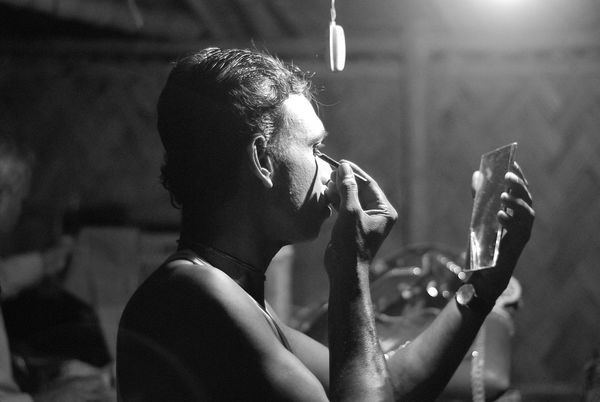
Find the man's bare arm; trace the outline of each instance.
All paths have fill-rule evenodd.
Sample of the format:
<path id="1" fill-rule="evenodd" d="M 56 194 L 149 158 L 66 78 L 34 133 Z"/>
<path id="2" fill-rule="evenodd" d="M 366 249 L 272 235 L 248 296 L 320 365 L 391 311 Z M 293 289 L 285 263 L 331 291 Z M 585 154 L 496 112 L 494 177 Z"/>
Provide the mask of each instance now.
<path id="1" fill-rule="evenodd" d="M 530 236 L 535 214 L 532 205 L 532 199 L 523 175 L 519 167 L 515 165 L 512 172 L 507 174 L 505 178 L 508 190 L 502 194 L 502 202 L 508 211 L 502 210 L 498 212 L 498 219 L 506 231 L 501 241 L 499 260 L 495 268 L 475 272 L 469 279 L 482 299 L 486 301 L 488 308 L 481 311 L 473 311 L 458 305 L 454 299 L 446 306 L 430 326 L 409 345 L 392 354 L 388 360 L 388 364 L 395 387 L 397 400 L 406 401 L 426 401 L 433 400 L 441 393 L 468 350 L 495 301 L 505 289 L 517 263 L 518 259 Z"/>
<path id="2" fill-rule="evenodd" d="M 331 175 L 339 197 L 338 216 L 332 232 L 332 236 L 325 255 L 325 265 L 330 281 L 329 312 L 330 382 L 330 397 L 336 400 L 391 400 L 393 396 L 392 388 L 384 358 L 376 334 L 370 293 L 368 267 L 379 247 L 389 232 L 397 217 L 396 212 L 374 180 L 356 166 L 346 162 L 341 164 Z M 353 168 L 369 179 L 368 183 L 362 183 L 359 188 L 354 176 Z"/>

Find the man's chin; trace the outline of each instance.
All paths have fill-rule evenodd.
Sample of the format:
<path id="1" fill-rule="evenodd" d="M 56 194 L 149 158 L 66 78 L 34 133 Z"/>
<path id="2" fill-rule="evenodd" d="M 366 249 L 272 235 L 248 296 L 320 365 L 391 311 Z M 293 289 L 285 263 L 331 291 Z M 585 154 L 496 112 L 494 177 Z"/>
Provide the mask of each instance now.
<path id="1" fill-rule="evenodd" d="M 320 220 L 316 230 L 312 239 L 318 237 L 322 229 L 324 223 L 335 214 L 335 210 L 331 204 L 328 204 L 326 209 L 325 209 L 321 220 Z"/>
<path id="2" fill-rule="evenodd" d="M 319 221 L 319 223 L 309 227 L 304 226 L 304 230 L 302 230 L 302 234 L 301 238 L 296 240 L 294 243 L 300 243 L 312 241 L 318 238 L 321 232 L 324 222 L 332 215 L 333 211 L 331 210 Z"/>

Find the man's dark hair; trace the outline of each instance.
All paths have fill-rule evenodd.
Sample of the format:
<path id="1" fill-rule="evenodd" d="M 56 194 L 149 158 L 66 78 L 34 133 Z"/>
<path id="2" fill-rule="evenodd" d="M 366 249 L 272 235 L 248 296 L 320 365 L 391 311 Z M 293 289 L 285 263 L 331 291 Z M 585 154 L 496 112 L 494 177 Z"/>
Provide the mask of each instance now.
<path id="1" fill-rule="evenodd" d="M 281 125 L 281 105 L 292 94 L 301 94 L 312 100 L 309 76 L 295 67 L 285 64 L 273 56 L 250 50 L 208 48 L 180 59 L 175 65 L 160 96 L 158 104 L 158 128 L 165 150 L 165 158 L 161 177 L 163 185 L 170 191 L 174 205 L 181 206 L 188 204 L 199 204 L 207 208 L 216 206 L 235 191 L 238 169 L 245 148 L 258 133 L 268 138 L 270 147 Z"/>

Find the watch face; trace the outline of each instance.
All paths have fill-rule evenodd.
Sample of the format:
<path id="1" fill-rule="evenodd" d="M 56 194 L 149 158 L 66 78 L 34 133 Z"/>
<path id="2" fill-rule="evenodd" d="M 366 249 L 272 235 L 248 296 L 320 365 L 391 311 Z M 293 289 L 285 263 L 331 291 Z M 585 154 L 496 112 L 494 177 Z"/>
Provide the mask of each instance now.
<path id="1" fill-rule="evenodd" d="M 475 296 L 475 290 L 472 284 L 464 284 L 457 290 L 456 295 L 456 299 L 458 303 L 464 306 L 467 306 Z"/>

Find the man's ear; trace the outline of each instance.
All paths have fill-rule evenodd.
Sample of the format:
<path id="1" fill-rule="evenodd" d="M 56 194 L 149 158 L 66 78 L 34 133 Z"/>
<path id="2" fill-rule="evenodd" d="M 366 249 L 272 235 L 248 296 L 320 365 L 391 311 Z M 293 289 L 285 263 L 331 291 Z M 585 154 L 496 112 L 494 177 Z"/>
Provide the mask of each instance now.
<path id="1" fill-rule="evenodd" d="M 250 166 L 252 171 L 267 188 L 273 188 L 273 183 L 272 179 L 273 175 L 273 165 L 272 160 L 267 151 L 267 139 L 262 135 L 256 135 L 248 147 Z"/>

